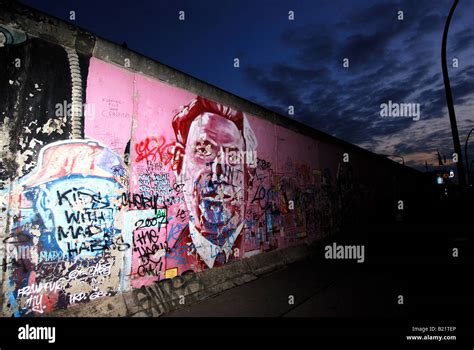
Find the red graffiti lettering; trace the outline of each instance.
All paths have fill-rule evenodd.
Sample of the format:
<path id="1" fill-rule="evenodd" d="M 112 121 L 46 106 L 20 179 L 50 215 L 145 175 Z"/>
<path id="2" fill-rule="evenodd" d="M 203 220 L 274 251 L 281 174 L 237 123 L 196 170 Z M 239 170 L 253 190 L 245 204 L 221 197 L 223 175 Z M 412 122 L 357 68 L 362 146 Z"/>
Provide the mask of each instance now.
<path id="1" fill-rule="evenodd" d="M 162 136 L 157 137 L 153 137 L 147 138 L 140 142 L 135 145 L 135 150 L 137 155 L 136 162 L 139 162 L 143 160 L 155 162 L 157 160 L 164 163 L 166 165 L 170 163 L 173 158 L 173 154 L 174 142 L 169 143 L 165 145 L 166 139 Z"/>

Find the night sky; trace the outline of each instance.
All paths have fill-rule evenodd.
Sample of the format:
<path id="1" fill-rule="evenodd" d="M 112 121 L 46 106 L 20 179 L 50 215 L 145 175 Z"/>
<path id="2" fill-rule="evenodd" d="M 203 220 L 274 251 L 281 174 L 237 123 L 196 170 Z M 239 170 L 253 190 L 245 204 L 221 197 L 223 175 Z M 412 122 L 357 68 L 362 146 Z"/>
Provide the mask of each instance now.
<path id="1" fill-rule="evenodd" d="M 120 44 L 125 41 L 131 49 L 234 94 L 286 115 L 290 104 L 294 106 L 295 114 L 291 117 L 327 133 L 378 153 L 403 155 L 407 164 L 424 170 L 426 161 L 431 166 L 437 166 L 436 150 L 449 159 L 454 152 L 444 90 L 441 66 L 441 41 L 444 26 L 452 1 L 442 0 L 406 0 L 398 1 L 354 0 L 306 1 L 246 0 L 157 0 L 151 1 L 21 0 L 26 4 L 79 26 L 99 36 Z M 455 57 L 459 59 L 459 67 L 449 69 L 462 148 L 469 129 L 474 128 L 474 0 L 460 0 L 451 24 L 448 40 L 448 64 Z M 421 114 L 418 122 L 408 118 L 384 118 L 380 116 L 380 105 L 389 101 L 400 103 L 419 103 Z M 474 160 L 474 137 L 471 138 L 470 158 Z M 69 21 L 70 10 L 76 11 L 76 21 Z M 185 11 L 185 21 L 178 20 L 179 10 Z M 404 21 L 397 20 L 399 9 L 404 12 Z M 234 68 L 234 58 L 240 58 L 240 68 Z M 349 68 L 343 68 L 343 58 L 349 58 Z M 294 11 L 294 21 L 288 19 L 288 11 Z"/>

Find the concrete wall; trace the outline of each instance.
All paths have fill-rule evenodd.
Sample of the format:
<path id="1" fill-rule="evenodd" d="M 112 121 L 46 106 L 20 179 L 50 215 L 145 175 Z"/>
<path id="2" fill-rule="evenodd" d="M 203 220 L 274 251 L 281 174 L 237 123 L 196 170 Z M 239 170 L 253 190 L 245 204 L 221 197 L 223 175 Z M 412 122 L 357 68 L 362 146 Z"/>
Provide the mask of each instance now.
<path id="1" fill-rule="evenodd" d="M 96 300 L 146 288 L 164 280 L 179 281 L 190 273 L 223 269 L 222 265 L 251 258 L 253 270 L 260 268 L 255 257 L 301 244 L 314 242 L 339 231 L 344 223 L 376 216 L 376 208 L 391 207 L 415 186 L 416 172 L 298 123 L 69 25 L 21 6 L 0 1 L 0 42 L 4 43 L 0 50 L 0 111 L 2 115 L 0 127 L 0 226 L 2 261 L 2 315 L 37 316 L 76 305 L 80 308 Z"/>

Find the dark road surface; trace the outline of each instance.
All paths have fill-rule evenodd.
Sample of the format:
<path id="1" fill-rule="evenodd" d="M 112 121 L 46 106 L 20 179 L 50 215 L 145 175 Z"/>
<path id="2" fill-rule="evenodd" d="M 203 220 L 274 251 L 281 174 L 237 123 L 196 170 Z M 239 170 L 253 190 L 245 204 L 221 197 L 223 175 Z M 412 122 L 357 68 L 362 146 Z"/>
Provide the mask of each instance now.
<path id="1" fill-rule="evenodd" d="M 455 317 L 460 315 L 471 316 L 474 309 L 474 290 L 472 286 L 472 264 L 442 264 L 434 258 L 430 261 L 426 258 L 418 261 L 410 259 L 396 263 L 384 261 L 358 263 L 351 261 L 330 261 L 322 259 L 313 259 L 295 263 L 251 282 L 226 291 L 215 297 L 176 311 L 167 317 L 349 317 L 407 317 L 426 318 Z M 404 295 L 404 305 L 398 305 L 398 295 Z M 290 296 L 294 296 L 294 304 L 289 303 Z"/>

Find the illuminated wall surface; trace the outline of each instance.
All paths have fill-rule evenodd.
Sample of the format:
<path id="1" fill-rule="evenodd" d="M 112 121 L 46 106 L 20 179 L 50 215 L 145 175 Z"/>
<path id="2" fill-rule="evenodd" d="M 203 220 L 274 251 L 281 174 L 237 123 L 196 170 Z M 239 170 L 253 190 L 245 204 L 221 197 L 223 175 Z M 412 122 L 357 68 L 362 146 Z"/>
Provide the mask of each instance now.
<path id="1" fill-rule="evenodd" d="M 2 262 L 2 315 L 35 316 L 175 277 L 189 271 L 198 272 L 269 251 L 319 239 L 338 230 L 343 218 L 353 214 L 360 215 L 359 207 L 375 200 L 377 176 L 390 178 L 390 170 L 374 170 L 377 165 L 365 153 L 299 133 L 260 117 L 243 112 L 120 66 L 57 44 L 0 26 L 5 39 L 0 50 L 0 110 L 1 114 L 0 223 Z M 379 193 L 384 189 L 391 195 L 394 190 L 381 179 Z M 348 163 L 342 162 L 345 151 L 351 157 Z"/>

